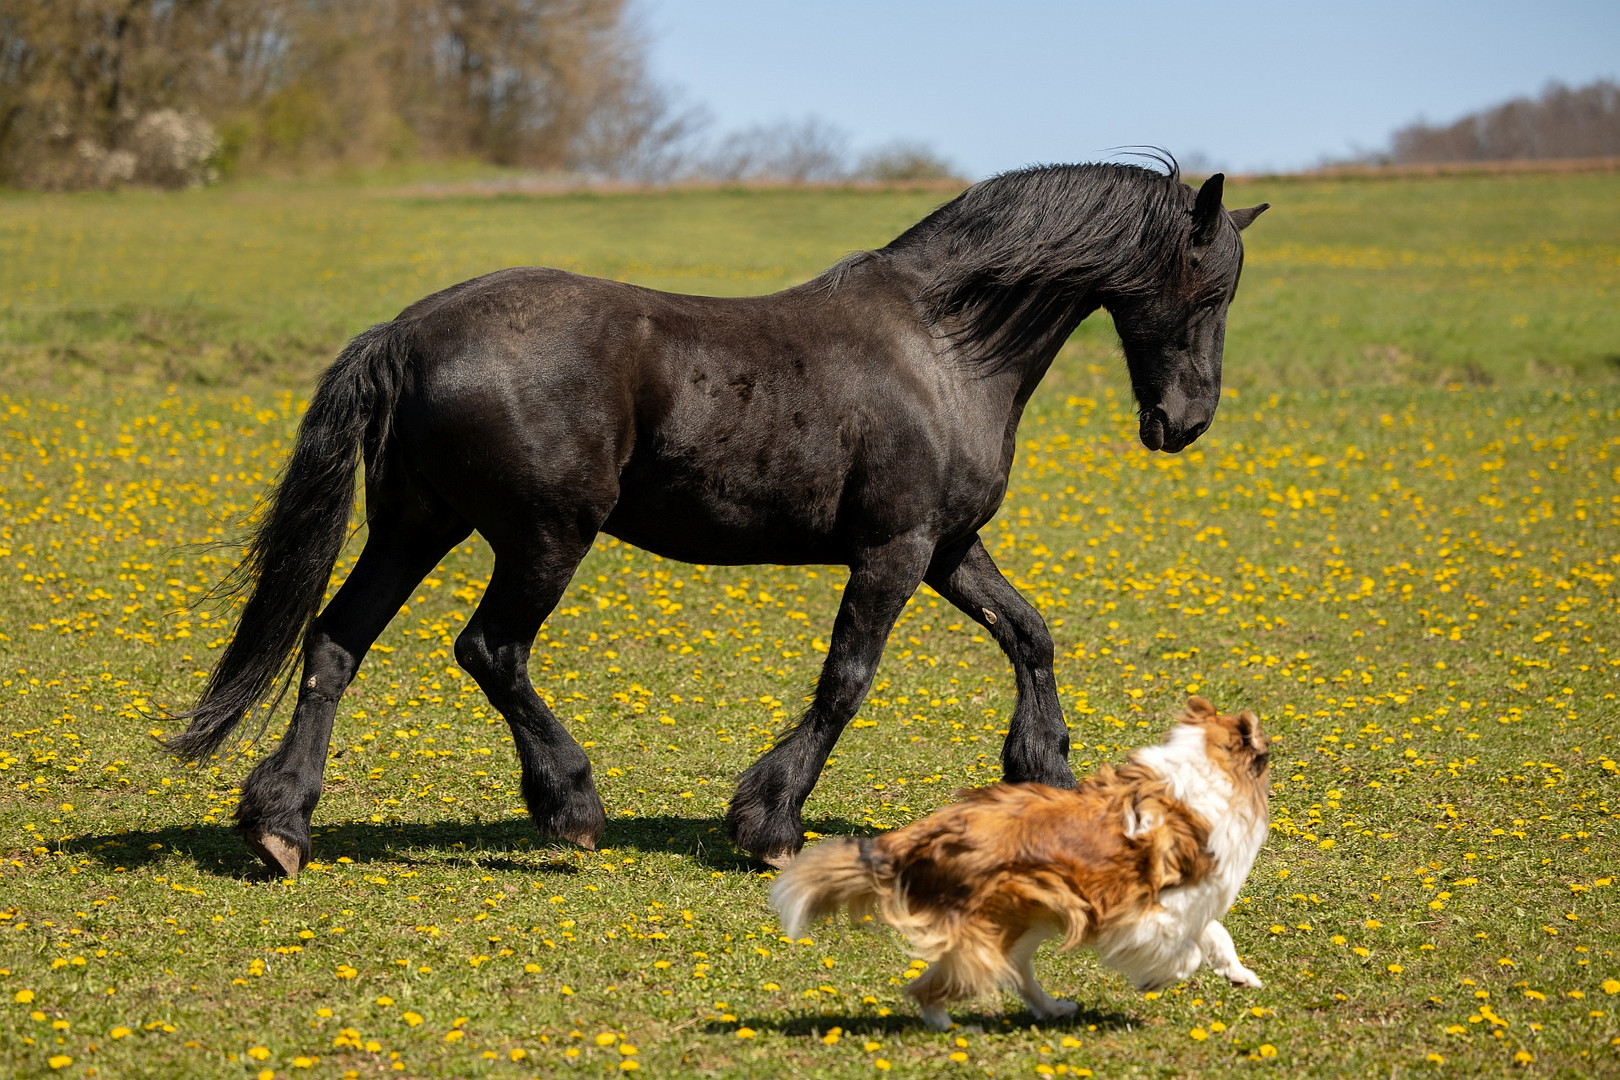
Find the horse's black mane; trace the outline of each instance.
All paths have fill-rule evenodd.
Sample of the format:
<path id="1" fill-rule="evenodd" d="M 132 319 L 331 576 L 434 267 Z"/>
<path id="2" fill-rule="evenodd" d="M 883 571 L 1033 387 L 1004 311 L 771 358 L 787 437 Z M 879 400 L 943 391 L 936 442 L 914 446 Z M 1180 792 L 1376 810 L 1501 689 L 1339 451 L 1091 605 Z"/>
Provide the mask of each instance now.
<path id="1" fill-rule="evenodd" d="M 1111 295 L 1131 295 L 1164 286 L 1167 268 L 1183 261 L 1189 245 L 1192 196 L 1171 159 L 1165 172 L 1124 164 L 1045 165 L 1004 173 L 974 185 L 896 238 L 874 256 L 907 260 L 926 275 L 923 302 L 933 323 L 946 325 L 976 361 L 997 369 L 1064 324 L 1074 325 L 1085 312 L 1080 308 L 1105 282 Z"/>

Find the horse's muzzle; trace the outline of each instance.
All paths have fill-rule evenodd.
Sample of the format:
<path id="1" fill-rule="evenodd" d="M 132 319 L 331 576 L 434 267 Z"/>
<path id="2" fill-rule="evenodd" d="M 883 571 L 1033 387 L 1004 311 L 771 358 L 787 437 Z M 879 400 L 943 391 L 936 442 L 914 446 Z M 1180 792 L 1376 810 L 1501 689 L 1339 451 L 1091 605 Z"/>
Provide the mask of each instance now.
<path id="1" fill-rule="evenodd" d="M 1204 420 L 1188 428 L 1176 429 L 1162 407 L 1156 406 L 1140 416 L 1139 440 L 1150 451 L 1162 451 L 1173 454 L 1178 453 L 1198 439 L 1209 427 L 1209 419 Z"/>

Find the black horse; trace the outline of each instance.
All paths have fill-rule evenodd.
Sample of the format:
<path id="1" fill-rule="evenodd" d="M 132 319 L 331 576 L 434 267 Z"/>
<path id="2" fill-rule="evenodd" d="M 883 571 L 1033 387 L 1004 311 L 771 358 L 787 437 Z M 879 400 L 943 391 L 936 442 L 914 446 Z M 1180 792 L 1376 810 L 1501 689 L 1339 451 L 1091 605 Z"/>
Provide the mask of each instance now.
<path id="1" fill-rule="evenodd" d="M 438 560 L 476 528 L 496 555 L 488 590 L 456 643 L 456 657 L 510 724 L 521 764 L 523 795 L 538 831 L 592 848 L 606 827 L 588 758 L 529 684 L 530 644 L 600 531 L 673 559 L 712 564 L 845 564 L 851 569 L 812 706 L 741 778 L 726 819 L 738 846 L 773 865 L 791 859 L 802 844 L 800 811 L 841 731 L 865 697 L 893 622 L 922 581 L 987 628 L 1014 664 L 1018 698 L 1003 751 L 1004 779 L 1072 787 L 1067 734 L 1053 678 L 1053 643 L 1039 614 L 1002 576 L 976 534 L 1003 501 L 1022 410 L 1060 347 L 1086 315 L 1106 307 L 1123 340 L 1146 448 L 1177 453 L 1207 429 L 1218 405 L 1225 322 L 1243 262 L 1239 231 L 1267 207 L 1224 211 L 1219 173 L 1194 193 L 1176 173 L 1115 164 L 1027 168 L 978 183 L 879 250 L 856 253 L 810 282 L 773 295 L 738 300 L 677 295 L 547 269 L 511 268 L 444 289 L 354 338 L 322 377 L 270 506 L 232 580 L 252 589 L 235 634 L 170 749 L 197 761 L 221 749 L 238 723 L 272 697 L 300 641 L 304 659 L 294 718 L 279 746 L 246 780 L 235 818 L 250 847 L 273 869 L 294 875 L 310 857 L 310 832 L 338 702 L 373 640 Z M 358 462 L 364 458 L 368 537 L 356 567 L 328 606 L 316 615 L 349 526 Z"/>

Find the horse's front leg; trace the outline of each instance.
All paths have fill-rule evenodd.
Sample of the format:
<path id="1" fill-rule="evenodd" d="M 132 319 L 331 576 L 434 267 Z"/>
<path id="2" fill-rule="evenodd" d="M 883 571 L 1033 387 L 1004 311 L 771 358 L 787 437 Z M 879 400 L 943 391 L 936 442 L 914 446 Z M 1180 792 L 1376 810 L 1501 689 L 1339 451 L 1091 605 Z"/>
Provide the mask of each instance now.
<path id="1" fill-rule="evenodd" d="M 930 567 L 925 580 L 935 590 L 989 631 L 1014 665 L 1017 684 L 1017 701 L 1002 754 L 1004 782 L 1035 782 L 1070 789 L 1077 783 L 1067 761 L 1069 738 L 1055 684 L 1053 642 L 1041 615 L 1003 576 L 977 536 L 967 546 L 941 552 Z"/>
<path id="2" fill-rule="evenodd" d="M 727 829 L 740 848 L 778 868 L 789 863 L 803 844 L 801 808 L 812 790 L 837 739 L 866 696 L 892 626 L 922 579 L 931 555 L 931 543 L 908 535 L 866 552 L 852 568 L 835 624 L 813 703 L 800 720 L 742 776 L 726 817 Z"/>

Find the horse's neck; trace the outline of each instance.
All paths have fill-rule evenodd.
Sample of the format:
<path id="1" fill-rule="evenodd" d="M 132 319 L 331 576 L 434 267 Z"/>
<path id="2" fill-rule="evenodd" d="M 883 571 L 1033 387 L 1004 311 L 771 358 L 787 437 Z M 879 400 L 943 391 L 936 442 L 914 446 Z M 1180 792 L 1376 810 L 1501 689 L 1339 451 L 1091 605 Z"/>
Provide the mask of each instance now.
<path id="1" fill-rule="evenodd" d="M 996 358 L 994 368 L 997 373 L 993 378 L 1002 383 L 1003 405 L 1007 439 L 1013 439 L 1025 408 L 1065 343 L 1091 308 L 1087 308 L 1070 318 L 1055 322 L 1035 344 L 1018 355 Z"/>
<path id="2" fill-rule="evenodd" d="M 1049 325 L 1035 341 L 1014 354 L 963 356 L 958 360 L 965 372 L 980 371 L 977 376 L 994 387 L 984 400 L 985 404 L 1003 416 L 1009 438 L 1016 428 L 1025 407 L 1063 345 L 1085 317 L 1096 311 L 1100 304 L 1090 297 L 1086 297 Z M 849 260 L 844 272 L 851 276 L 861 273 L 879 275 L 890 284 L 896 297 L 907 296 L 919 314 L 923 308 L 919 298 L 930 276 L 924 264 L 912 257 L 881 261 Z M 966 328 L 958 324 L 930 325 L 924 322 L 925 331 L 938 340 L 951 341 Z M 949 347 L 948 352 L 983 349 L 983 345 L 962 342 Z"/>

